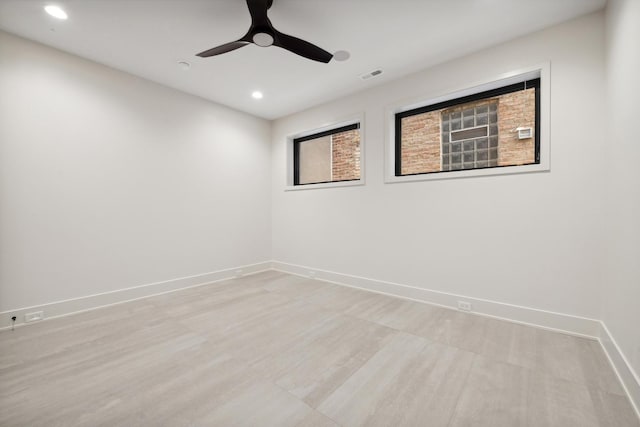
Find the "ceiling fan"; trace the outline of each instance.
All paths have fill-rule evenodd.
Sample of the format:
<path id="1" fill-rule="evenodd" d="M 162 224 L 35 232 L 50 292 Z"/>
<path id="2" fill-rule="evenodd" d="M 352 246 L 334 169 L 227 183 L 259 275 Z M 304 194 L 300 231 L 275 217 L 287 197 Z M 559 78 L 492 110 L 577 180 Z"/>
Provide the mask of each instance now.
<path id="1" fill-rule="evenodd" d="M 243 37 L 238 40 L 221 45 L 197 54 L 200 57 L 209 57 L 229 52 L 245 46 L 251 43 L 262 47 L 266 47 L 274 45 L 306 58 L 320 62 L 327 63 L 333 58 L 332 54 L 308 42 L 292 36 L 277 31 L 273 26 L 267 15 L 268 9 L 272 6 L 273 0 L 246 0 L 251 16 L 252 22 L 248 31 Z"/>

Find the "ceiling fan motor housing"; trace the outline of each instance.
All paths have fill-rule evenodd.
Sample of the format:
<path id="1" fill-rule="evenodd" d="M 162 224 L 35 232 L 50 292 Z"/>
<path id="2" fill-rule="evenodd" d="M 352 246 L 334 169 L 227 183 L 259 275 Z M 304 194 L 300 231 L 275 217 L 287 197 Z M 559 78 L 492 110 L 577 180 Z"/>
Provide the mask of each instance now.
<path id="1" fill-rule="evenodd" d="M 273 45 L 274 41 L 274 39 L 273 35 L 268 32 L 263 31 L 259 31 L 253 34 L 252 39 L 253 43 L 259 46 L 263 47 L 267 47 Z"/>

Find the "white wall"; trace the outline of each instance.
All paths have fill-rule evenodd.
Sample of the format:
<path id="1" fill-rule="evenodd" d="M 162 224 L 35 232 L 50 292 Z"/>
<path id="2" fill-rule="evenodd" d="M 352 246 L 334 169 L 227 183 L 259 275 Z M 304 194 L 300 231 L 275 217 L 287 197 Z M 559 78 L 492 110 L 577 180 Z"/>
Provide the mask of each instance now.
<path id="1" fill-rule="evenodd" d="M 272 134 L 273 192 L 273 258 L 277 261 L 446 292 L 592 318 L 599 318 L 601 307 L 603 216 L 602 210 L 604 157 L 607 152 L 604 143 L 604 14 L 596 13 L 421 72 L 396 81 L 275 121 Z M 383 185 L 384 107 L 421 94 L 427 99 L 515 70 L 547 61 L 551 63 L 551 172 L 543 173 Z M 284 192 L 286 177 L 286 136 L 361 113 L 365 112 L 364 139 L 366 146 L 366 186 Z"/>
<path id="2" fill-rule="evenodd" d="M 0 32 L 0 311 L 9 310 L 270 260 L 270 123 L 53 49 Z"/>
<path id="3" fill-rule="evenodd" d="M 638 119 L 640 115 L 640 82 L 638 75 L 640 68 L 640 0 L 610 0 L 607 9 L 606 21 L 607 27 L 607 88 L 608 100 L 607 163 L 608 181 L 606 205 L 606 222 L 608 259 L 606 275 L 603 284 L 607 291 L 604 303 L 603 320 L 628 361 L 635 368 L 636 376 L 640 371 L 640 268 L 640 139 L 638 132 Z M 640 383 L 636 392 L 640 408 Z"/>

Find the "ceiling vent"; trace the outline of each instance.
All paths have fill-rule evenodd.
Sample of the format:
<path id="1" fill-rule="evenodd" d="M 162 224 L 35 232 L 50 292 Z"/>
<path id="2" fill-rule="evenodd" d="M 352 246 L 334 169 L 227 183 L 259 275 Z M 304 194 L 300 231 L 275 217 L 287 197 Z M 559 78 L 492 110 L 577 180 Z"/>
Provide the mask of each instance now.
<path id="1" fill-rule="evenodd" d="M 376 69 L 372 71 L 361 75 L 360 74 L 360 79 L 365 80 L 372 79 L 370 78 L 376 77 L 382 74 L 384 72 L 380 69 Z"/>

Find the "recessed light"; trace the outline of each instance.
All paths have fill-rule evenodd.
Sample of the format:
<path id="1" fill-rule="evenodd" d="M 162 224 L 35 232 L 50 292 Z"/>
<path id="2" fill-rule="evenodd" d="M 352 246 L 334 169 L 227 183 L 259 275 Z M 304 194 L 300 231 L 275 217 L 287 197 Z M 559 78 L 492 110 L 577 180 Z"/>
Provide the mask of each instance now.
<path id="1" fill-rule="evenodd" d="M 263 93 L 259 91 L 255 91 L 252 93 L 252 97 L 255 99 L 262 99 L 263 97 Z"/>
<path id="2" fill-rule="evenodd" d="M 65 20 L 69 17 L 68 16 L 64 10 L 58 6 L 52 5 L 48 5 L 44 7 L 45 11 L 50 15 L 58 19 Z"/>
<path id="3" fill-rule="evenodd" d="M 186 71 L 190 69 L 191 65 L 189 62 L 185 61 L 178 61 L 178 65 L 182 70 Z"/>
<path id="4" fill-rule="evenodd" d="M 334 53 L 334 59 L 337 61 L 345 61 L 349 59 L 350 57 L 350 53 L 347 51 L 343 50 L 339 50 Z"/>

